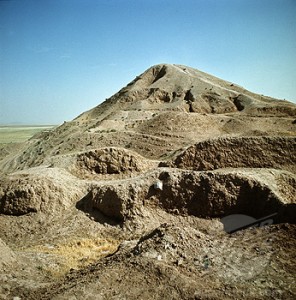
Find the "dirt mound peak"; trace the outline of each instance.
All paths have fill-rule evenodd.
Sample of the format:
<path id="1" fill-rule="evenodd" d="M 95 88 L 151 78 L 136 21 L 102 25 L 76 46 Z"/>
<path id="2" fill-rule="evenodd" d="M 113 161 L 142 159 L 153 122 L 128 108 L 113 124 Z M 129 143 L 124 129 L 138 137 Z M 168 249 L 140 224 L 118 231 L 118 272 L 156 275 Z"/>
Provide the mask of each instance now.
<path id="1" fill-rule="evenodd" d="M 119 109 L 126 110 L 152 110 L 161 111 L 165 110 L 174 111 L 174 110 L 195 113 L 208 113 L 212 114 L 233 113 L 246 113 L 254 115 L 271 115 L 296 116 L 296 106 L 286 101 L 282 101 L 253 93 L 239 86 L 198 70 L 182 65 L 164 64 L 160 64 L 151 67 L 132 81 L 118 92 L 100 105 L 89 111 L 79 116 L 76 120 L 83 121 L 100 118 L 102 116 L 107 117 L 115 111 Z"/>

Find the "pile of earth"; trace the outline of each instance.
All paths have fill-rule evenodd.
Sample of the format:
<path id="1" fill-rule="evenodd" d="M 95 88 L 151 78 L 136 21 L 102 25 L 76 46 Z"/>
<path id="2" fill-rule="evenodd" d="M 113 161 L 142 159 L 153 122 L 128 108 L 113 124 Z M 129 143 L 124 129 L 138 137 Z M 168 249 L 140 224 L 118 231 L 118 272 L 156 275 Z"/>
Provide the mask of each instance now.
<path id="1" fill-rule="evenodd" d="M 10 299 L 112 299 L 295 299 L 296 293 L 294 285 L 296 268 L 294 255 L 296 219 L 296 104 L 256 94 L 234 84 L 186 66 L 162 64 L 150 68 L 105 102 L 56 128 L 36 135 L 25 143 L 1 150 L 0 171 L 0 248 L 2 255 L 0 259 L 0 299 Z M 249 228 L 229 234 L 223 221 L 233 215 L 241 226 L 246 215 L 253 220 L 267 218 L 265 227 Z"/>

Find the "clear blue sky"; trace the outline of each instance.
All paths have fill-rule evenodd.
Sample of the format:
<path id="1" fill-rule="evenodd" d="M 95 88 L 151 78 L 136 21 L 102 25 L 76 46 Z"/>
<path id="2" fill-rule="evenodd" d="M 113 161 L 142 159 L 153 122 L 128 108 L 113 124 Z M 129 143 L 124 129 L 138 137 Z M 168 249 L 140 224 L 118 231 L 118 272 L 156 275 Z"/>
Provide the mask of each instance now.
<path id="1" fill-rule="evenodd" d="M 0 0 L 0 123 L 55 124 L 70 120 L 82 112 L 97 105 L 112 95 L 153 64 L 172 63 L 187 65 L 241 85 L 250 90 L 265 95 L 296 102 L 296 0 L 9 0 Z"/>

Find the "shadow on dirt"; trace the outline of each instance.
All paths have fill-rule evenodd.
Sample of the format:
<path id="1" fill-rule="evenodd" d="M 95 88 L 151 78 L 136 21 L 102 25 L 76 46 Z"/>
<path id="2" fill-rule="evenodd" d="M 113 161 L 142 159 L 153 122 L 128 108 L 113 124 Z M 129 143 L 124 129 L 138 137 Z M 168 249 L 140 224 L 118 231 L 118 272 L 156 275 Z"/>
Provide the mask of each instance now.
<path id="1" fill-rule="evenodd" d="M 105 215 L 97 209 L 92 206 L 92 201 L 91 203 L 90 198 L 91 196 L 89 192 L 88 194 L 76 203 L 76 208 L 81 211 L 82 211 L 92 220 L 96 222 L 98 222 L 102 224 L 108 224 L 113 226 L 120 225 L 122 223 L 115 219 L 109 217 Z"/>

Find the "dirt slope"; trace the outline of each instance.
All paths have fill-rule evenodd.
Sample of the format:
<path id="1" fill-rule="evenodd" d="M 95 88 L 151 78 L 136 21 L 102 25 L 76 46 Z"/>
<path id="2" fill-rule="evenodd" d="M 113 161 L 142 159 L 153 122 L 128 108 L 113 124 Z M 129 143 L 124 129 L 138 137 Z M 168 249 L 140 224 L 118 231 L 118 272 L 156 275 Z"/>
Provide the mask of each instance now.
<path id="1" fill-rule="evenodd" d="M 3 254 L 0 259 L 0 299 L 107 299 L 295 299 L 296 293 L 294 285 L 295 277 L 296 179 L 296 104 L 255 94 L 239 86 L 186 66 L 162 64 L 150 68 L 105 102 L 52 130 L 37 135 L 18 147 L 2 149 L 0 164 L 0 248 Z M 223 217 L 234 216 L 239 224 L 243 214 L 255 219 L 262 218 L 270 214 L 274 215 L 261 222 L 270 226 L 247 229 L 231 234 L 224 232 Z"/>

